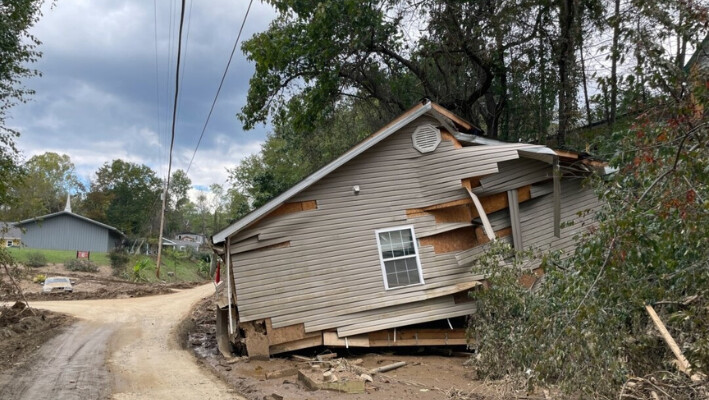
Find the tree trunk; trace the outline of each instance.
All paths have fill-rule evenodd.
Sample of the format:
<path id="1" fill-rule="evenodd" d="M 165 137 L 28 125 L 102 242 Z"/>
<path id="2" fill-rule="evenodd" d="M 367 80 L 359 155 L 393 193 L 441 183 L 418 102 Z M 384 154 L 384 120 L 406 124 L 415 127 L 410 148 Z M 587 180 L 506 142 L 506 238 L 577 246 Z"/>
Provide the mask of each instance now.
<path id="1" fill-rule="evenodd" d="M 620 0 L 615 0 L 614 14 L 612 23 L 613 29 L 613 33 L 611 53 L 611 69 L 610 86 L 611 84 L 610 93 L 610 113 L 608 121 L 611 131 L 613 130 L 614 124 L 616 119 L 617 109 L 618 85 L 617 66 L 620 56 L 619 42 L 620 30 Z"/>
<path id="2" fill-rule="evenodd" d="M 558 119 L 559 123 L 557 137 L 557 145 L 560 149 L 566 145 L 566 136 L 571 126 L 571 121 L 574 99 L 574 85 L 573 72 L 575 57 L 575 43 L 578 7 L 577 0 L 561 0 L 560 5 L 559 16 L 560 36 L 558 42 L 558 50 L 557 61 L 559 77 L 559 85 L 558 104 L 559 114 Z"/>

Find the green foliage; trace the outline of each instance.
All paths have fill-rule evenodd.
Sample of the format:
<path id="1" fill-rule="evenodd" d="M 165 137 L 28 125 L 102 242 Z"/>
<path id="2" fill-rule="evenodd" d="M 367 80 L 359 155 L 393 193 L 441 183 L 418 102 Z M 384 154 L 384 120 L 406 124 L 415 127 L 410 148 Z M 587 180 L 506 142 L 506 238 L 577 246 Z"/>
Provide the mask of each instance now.
<path id="1" fill-rule="evenodd" d="M 116 248 L 109 252 L 108 256 L 110 261 L 110 265 L 113 271 L 113 276 L 118 276 L 124 271 L 130 260 L 130 256 L 122 249 L 118 249 Z"/>
<path id="2" fill-rule="evenodd" d="M 140 281 L 145 279 L 142 276 L 142 272 L 147 269 L 147 268 L 150 264 L 150 260 L 148 258 L 144 258 L 142 259 L 141 259 L 133 266 L 132 271 L 132 277 L 133 281 Z"/>
<path id="3" fill-rule="evenodd" d="M 68 156 L 55 153 L 49 152 L 34 156 L 27 161 L 22 167 L 23 171 L 20 182 L 16 183 L 12 188 L 13 196 L 23 200 L 4 210 L 3 217 L 8 220 L 22 220 L 63 210 L 66 203 L 67 193 L 84 191 L 84 187 L 77 177 L 73 164 Z"/>
<path id="4" fill-rule="evenodd" d="M 25 264 L 27 261 L 30 254 L 35 253 L 41 253 L 46 259 L 48 263 L 56 264 L 61 263 L 68 259 L 75 258 L 76 256 L 76 251 L 70 250 L 61 250 L 41 249 L 25 248 L 14 247 L 6 249 L 18 262 Z M 90 252 L 90 260 L 100 266 L 107 266 L 111 264 L 108 258 L 108 253 L 102 252 Z"/>
<path id="5" fill-rule="evenodd" d="M 30 267 L 42 267 L 47 265 L 47 259 L 43 253 L 39 252 L 33 252 L 28 254 L 26 263 L 24 264 Z"/>
<path id="6" fill-rule="evenodd" d="M 709 347 L 707 343 L 707 313 L 709 278 L 709 153 L 706 146 L 709 133 L 703 110 L 707 103 L 707 87 L 690 84 L 694 92 L 680 99 L 667 98 L 662 108 L 637 120 L 632 128 L 617 137 L 615 158 L 610 163 L 620 169 L 610 180 L 595 182 L 604 204 L 598 215 L 598 228 L 584 239 L 573 256 L 564 260 L 557 254 L 547 255 L 543 264 L 546 274 L 544 283 L 534 294 L 516 284 L 521 273 L 518 268 L 490 268 L 492 261 L 483 260 L 478 268 L 489 275 L 490 290 L 474 292 L 479 311 L 471 320 L 470 333 L 479 347 L 479 369 L 486 376 L 499 377 L 511 374 L 525 378 L 529 384 L 560 384 L 563 389 L 595 398 L 616 398 L 618 390 L 629 377 L 642 377 L 659 370 L 673 370 L 670 362 L 674 357 L 657 333 L 644 310 L 644 304 L 653 304 L 697 372 L 709 372 Z"/>
<path id="7" fill-rule="evenodd" d="M 24 87 L 22 83 L 24 79 L 39 75 L 38 71 L 32 69 L 28 66 L 37 60 L 42 54 L 35 49 L 41 42 L 28 32 L 38 20 L 40 15 L 41 0 L 6 0 L 0 6 L 0 180 L 0 204 L 7 205 L 18 198 L 11 195 L 11 189 L 18 181 L 20 174 L 14 141 L 19 136 L 19 132 L 7 127 L 5 123 L 8 111 L 18 102 L 27 102 L 33 91 Z"/>
<path id="8" fill-rule="evenodd" d="M 64 266 L 67 270 L 71 271 L 90 272 L 98 272 L 99 269 L 97 265 L 91 261 L 87 259 L 72 259 L 64 261 Z"/>
<path id="9" fill-rule="evenodd" d="M 32 279 L 33 282 L 36 283 L 44 283 L 47 277 L 46 274 L 36 274 Z"/>
<path id="10" fill-rule="evenodd" d="M 104 164 L 96 173 L 96 180 L 92 182 L 90 191 L 87 195 L 84 206 L 84 211 L 87 217 L 103 222 L 115 227 L 129 235 L 136 235 L 148 231 L 152 217 L 155 215 L 160 205 L 161 181 L 152 169 L 146 166 L 114 159 L 111 163 Z"/>

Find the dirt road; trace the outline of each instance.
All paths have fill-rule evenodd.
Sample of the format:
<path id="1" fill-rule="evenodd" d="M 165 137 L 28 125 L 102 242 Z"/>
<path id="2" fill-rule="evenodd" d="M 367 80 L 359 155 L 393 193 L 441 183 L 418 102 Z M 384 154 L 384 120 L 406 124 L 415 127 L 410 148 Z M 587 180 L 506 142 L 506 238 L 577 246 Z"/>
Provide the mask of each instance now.
<path id="1" fill-rule="evenodd" d="M 0 378 L 0 391 L 2 398 L 23 399 L 103 399 L 107 398 L 120 399 L 241 399 L 222 382 L 196 364 L 191 354 L 181 349 L 177 341 L 176 328 L 183 317 L 187 315 L 192 304 L 213 293 L 213 286 L 206 285 L 168 295 L 124 299 L 41 302 L 31 302 L 33 307 L 69 314 L 79 318 L 79 322 L 41 348 L 33 361 Z"/>

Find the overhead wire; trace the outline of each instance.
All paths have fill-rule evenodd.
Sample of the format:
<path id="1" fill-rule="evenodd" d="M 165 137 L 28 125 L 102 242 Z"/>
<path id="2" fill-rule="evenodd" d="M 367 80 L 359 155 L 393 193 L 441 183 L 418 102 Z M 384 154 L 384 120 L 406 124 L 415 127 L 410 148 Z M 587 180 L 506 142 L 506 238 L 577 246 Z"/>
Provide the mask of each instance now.
<path id="1" fill-rule="evenodd" d="M 156 265 L 156 275 L 159 279 L 161 257 L 164 222 L 164 215 L 167 197 L 167 191 L 169 187 L 172 162 L 172 154 L 174 146 L 176 121 L 179 91 L 180 75 L 180 66 L 182 46 L 182 32 L 184 23 L 185 9 L 185 0 L 181 0 L 181 7 L 178 40 L 178 44 L 176 60 L 175 87 L 172 118 L 170 147 L 168 157 L 168 167 L 166 183 L 163 194 L 158 247 L 158 255 Z"/>
<path id="2" fill-rule="evenodd" d="M 254 0 L 250 0 L 249 4 L 243 19 L 242 23 L 235 41 L 229 58 L 220 81 L 219 85 L 202 130 L 198 141 L 190 161 L 186 169 L 186 173 L 188 173 L 190 169 L 200 145 L 209 122 L 227 74 L 244 27 Z"/>

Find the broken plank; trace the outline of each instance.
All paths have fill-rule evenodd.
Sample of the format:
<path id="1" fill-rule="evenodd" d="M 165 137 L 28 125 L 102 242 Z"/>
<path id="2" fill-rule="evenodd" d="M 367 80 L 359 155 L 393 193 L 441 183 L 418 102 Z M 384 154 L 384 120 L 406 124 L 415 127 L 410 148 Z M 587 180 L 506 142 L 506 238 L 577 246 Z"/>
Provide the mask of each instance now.
<path id="1" fill-rule="evenodd" d="M 690 364 L 681 351 L 679 347 L 666 328 L 664 324 L 656 313 L 654 309 L 651 305 L 645 305 L 646 310 L 665 341 L 677 359 L 677 366 L 680 371 L 691 377 L 691 373 Z"/>
<path id="2" fill-rule="evenodd" d="M 318 332 L 313 334 L 313 336 L 304 338 L 304 339 L 294 341 L 271 346 L 270 345 L 269 350 L 270 354 L 277 354 L 290 351 L 298 350 L 311 347 L 319 346 L 323 345 L 323 340 L 321 335 Z"/>
<path id="3" fill-rule="evenodd" d="M 273 379 L 284 378 L 282 377 L 297 375 L 298 373 L 298 369 L 296 368 L 287 368 L 285 369 L 278 370 L 274 371 L 271 371 L 266 373 L 266 379 Z"/>

